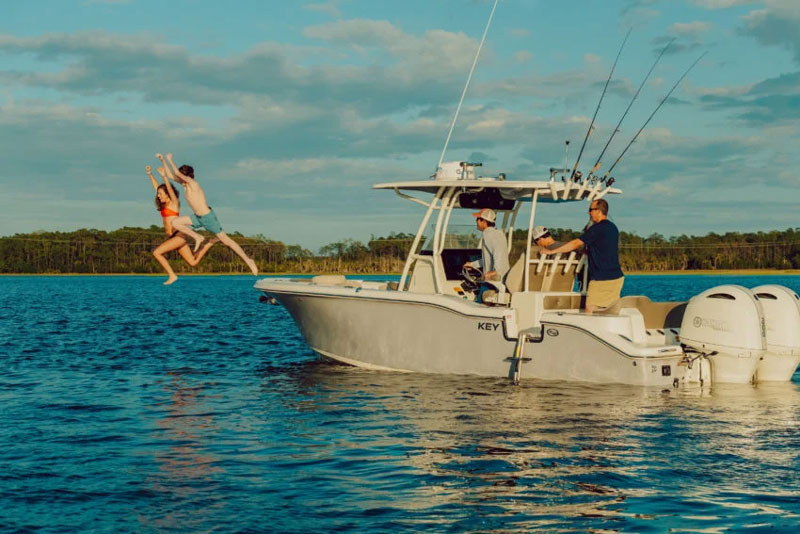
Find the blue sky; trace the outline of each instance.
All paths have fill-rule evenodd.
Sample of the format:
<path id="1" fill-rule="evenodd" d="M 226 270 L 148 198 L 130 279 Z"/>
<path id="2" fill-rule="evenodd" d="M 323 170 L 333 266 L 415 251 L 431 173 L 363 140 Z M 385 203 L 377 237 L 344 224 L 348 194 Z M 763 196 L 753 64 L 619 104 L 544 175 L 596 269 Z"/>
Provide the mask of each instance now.
<path id="1" fill-rule="evenodd" d="M 416 230 L 422 209 L 385 191 L 372 191 L 372 183 L 426 178 L 433 172 L 492 3 L 488 0 L 323 1 L 89 0 L 30 1 L 7 4 L 0 26 L 0 235 L 41 230 L 108 229 L 159 224 L 144 168 L 157 152 L 174 152 L 177 162 L 191 164 L 226 230 L 265 236 L 314 249 L 335 240 Z M 676 38 L 633 107 L 604 159 L 612 161 L 682 73 L 704 50 L 708 52 L 656 116 L 613 173 L 625 195 L 611 199 L 611 215 L 621 228 L 641 235 L 766 230 L 799 226 L 800 170 L 800 2 L 793 0 L 501 0 L 445 160 L 483 160 L 485 174 L 504 172 L 512 179 L 547 179 L 547 170 L 564 162 L 564 141 L 570 139 L 573 162 L 623 37 L 633 27 L 582 160 L 584 171 L 593 163 L 664 42 Z M 543 208 L 537 219 L 548 226 L 582 227 L 586 218 L 584 205 Z"/>

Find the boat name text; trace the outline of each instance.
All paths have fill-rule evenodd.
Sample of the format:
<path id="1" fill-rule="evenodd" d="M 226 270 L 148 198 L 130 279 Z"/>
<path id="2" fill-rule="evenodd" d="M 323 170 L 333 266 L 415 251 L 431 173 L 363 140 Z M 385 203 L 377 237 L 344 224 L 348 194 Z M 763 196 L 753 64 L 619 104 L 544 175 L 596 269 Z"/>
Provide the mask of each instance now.
<path id="1" fill-rule="evenodd" d="M 478 330 L 496 331 L 500 326 L 500 324 L 498 323 L 482 322 L 478 322 Z"/>

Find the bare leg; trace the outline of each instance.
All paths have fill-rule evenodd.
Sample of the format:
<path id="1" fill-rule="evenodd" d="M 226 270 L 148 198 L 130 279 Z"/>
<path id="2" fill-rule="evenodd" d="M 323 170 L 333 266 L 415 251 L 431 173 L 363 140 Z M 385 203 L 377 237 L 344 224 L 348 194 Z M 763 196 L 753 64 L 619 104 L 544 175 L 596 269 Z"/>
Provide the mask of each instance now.
<path id="1" fill-rule="evenodd" d="M 197 265 L 207 253 L 213 245 L 219 241 L 215 236 L 204 245 L 196 256 L 192 254 L 191 250 L 188 245 L 181 247 L 178 251 L 187 264 L 193 267 Z"/>
<path id="2" fill-rule="evenodd" d="M 201 244 L 205 238 L 201 235 L 193 230 L 191 226 L 191 218 L 187 216 L 181 216 L 173 219 L 171 221 L 173 228 L 178 231 L 191 237 L 195 242 L 193 252 L 197 252 Z"/>
<path id="3" fill-rule="evenodd" d="M 247 256 L 243 249 L 224 232 L 217 233 L 216 235 L 222 243 L 230 248 L 241 258 L 242 258 L 250 269 L 253 275 L 258 275 L 258 269 L 254 260 Z"/>
<path id="4" fill-rule="evenodd" d="M 182 236 L 177 236 L 167 240 L 160 245 L 153 251 L 153 255 L 168 275 L 168 278 L 164 285 L 169 285 L 175 282 L 178 278 L 172 269 L 164 255 L 168 252 L 175 250 L 186 245 L 186 241 Z"/>

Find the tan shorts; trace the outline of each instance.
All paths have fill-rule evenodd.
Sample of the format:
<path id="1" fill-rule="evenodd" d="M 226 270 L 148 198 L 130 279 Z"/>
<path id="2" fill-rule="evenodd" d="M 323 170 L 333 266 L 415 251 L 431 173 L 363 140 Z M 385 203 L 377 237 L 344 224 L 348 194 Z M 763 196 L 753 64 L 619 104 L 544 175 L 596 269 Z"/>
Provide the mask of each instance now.
<path id="1" fill-rule="evenodd" d="M 587 292 L 586 303 L 586 307 L 605 307 L 610 305 L 620 298 L 620 294 L 624 281 L 624 276 L 614 280 L 590 281 Z"/>

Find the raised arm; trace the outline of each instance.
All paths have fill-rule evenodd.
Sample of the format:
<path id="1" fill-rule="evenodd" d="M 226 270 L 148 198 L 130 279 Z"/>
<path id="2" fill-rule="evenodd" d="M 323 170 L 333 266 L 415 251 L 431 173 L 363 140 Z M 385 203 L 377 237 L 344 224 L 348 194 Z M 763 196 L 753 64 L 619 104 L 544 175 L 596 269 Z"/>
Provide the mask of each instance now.
<path id="1" fill-rule="evenodd" d="M 155 190 L 157 190 L 159 184 L 152 174 L 152 169 L 150 165 L 146 165 L 145 170 L 149 178 L 154 189 Z"/>
<path id="2" fill-rule="evenodd" d="M 178 202 L 177 196 L 174 190 L 174 187 L 170 180 L 173 179 L 172 174 L 162 155 L 158 152 L 156 156 L 162 163 L 162 167 L 159 167 L 158 171 L 161 175 L 164 181 L 164 183 L 171 200 L 174 202 Z"/>
<path id="3" fill-rule="evenodd" d="M 172 154 L 168 153 L 166 157 L 172 169 L 172 173 L 181 181 L 189 182 L 190 181 L 194 181 L 192 177 L 182 174 L 174 163 Z"/>
<path id="4" fill-rule="evenodd" d="M 164 157 L 161 153 L 156 153 L 156 157 L 161 161 L 163 169 L 166 174 L 162 173 L 162 177 L 166 180 L 176 180 L 169 166 Z M 160 174 L 162 169 L 159 169 Z"/>

